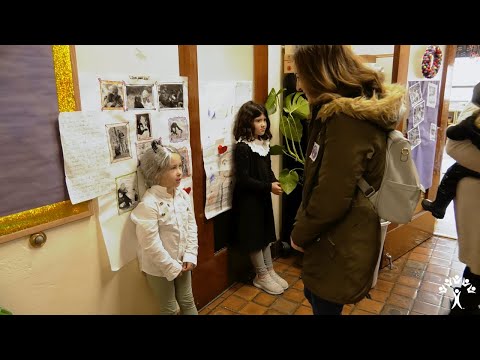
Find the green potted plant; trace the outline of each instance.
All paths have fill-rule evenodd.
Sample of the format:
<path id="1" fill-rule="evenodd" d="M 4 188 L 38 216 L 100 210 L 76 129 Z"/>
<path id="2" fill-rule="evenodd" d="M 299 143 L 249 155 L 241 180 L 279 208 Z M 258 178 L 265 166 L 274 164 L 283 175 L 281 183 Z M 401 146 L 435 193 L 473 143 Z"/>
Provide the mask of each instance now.
<path id="1" fill-rule="evenodd" d="M 300 177 L 297 171 L 304 171 L 305 157 L 301 146 L 301 142 L 303 131 L 303 126 L 302 121 L 306 119 L 309 114 L 309 106 L 307 100 L 302 96 L 304 92 L 294 92 L 285 97 L 284 102 L 283 112 L 280 119 L 280 131 L 283 136 L 283 145 L 276 145 L 271 147 L 271 155 L 279 155 L 283 154 L 294 160 L 298 165 L 291 169 L 285 168 L 280 172 L 279 179 L 283 190 L 288 196 L 296 187 L 300 181 Z M 280 106 L 280 96 L 286 89 L 282 89 L 277 92 L 272 88 L 266 101 L 265 106 L 269 115 L 275 114 Z"/>

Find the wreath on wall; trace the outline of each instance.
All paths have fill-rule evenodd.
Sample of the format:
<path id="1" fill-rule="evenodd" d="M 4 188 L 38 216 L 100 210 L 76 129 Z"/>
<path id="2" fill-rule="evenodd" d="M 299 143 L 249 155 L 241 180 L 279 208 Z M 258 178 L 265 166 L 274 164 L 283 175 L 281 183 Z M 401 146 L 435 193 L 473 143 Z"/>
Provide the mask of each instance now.
<path id="1" fill-rule="evenodd" d="M 423 56 L 422 65 L 422 73 L 425 78 L 432 78 L 436 76 L 441 65 L 442 59 L 442 52 L 439 46 L 429 45 L 426 50 Z"/>

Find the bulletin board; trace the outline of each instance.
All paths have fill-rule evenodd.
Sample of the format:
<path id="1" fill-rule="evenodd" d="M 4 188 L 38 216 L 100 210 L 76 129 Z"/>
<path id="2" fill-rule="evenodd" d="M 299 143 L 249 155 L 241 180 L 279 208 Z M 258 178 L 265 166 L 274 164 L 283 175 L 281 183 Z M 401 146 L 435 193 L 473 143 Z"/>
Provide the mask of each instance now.
<path id="1" fill-rule="evenodd" d="M 66 45 L 5 45 L 0 47 L 0 146 L 1 150 L 0 165 L 0 200 L 0 243 L 11 240 L 88 216 L 92 214 L 88 202 L 72 205 L 69 199 L 65 181 L 62 152 L 58 127 L 58 112 L 73 111 L 80 109 L 76 71 L 74 47 Z"/>

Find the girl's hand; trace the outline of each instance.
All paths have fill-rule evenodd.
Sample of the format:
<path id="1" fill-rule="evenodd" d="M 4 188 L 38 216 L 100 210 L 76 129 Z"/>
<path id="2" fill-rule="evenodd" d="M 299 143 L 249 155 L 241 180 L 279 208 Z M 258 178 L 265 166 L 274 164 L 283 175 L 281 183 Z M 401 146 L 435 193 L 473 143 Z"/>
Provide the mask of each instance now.
<path id="1" fill-rule="evenodd" d="M 278 182 L 273 182 L 271 185 L 271 192 L 276 195 L 278 195 L 282 194 L 283 190 L 282 192 L 281 184 Z"/>
<path id="2" fill-rule="evenodd" d="M 184 262 L 182 266 L 182 272 L 185 272 L 193 270 L 194 266 L 194 264 L 190 262 Z"/>

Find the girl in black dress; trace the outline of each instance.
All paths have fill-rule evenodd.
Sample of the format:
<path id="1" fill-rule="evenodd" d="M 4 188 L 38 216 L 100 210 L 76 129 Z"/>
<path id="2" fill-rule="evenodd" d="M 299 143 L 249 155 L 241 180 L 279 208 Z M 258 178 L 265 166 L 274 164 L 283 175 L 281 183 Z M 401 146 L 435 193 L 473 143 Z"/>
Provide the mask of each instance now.
<path id="1" fill-rule="evenodd" d="M 280 195 L 282 191 L 280 184 L 271 170 L 270 149 L 269 141 L 272 137 L 270 130 L 270 121 L 265 107 L 252 101 L 248 101 L 239 108 L 234 127 L 234 136 L 237 142 L 234 151 L 235 173 L 235 186 L 233 194 L 232 205 L 235 222 L 235 237 L 234 242 L 241 251 L 248 254 L 257 274 L 252 284 L 270 294 L 282 294 L 289 284 L 274 271 L 271 255 L 270 246 L 272 242 L 276 241 L 271 194 Z"/>

